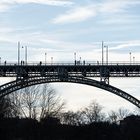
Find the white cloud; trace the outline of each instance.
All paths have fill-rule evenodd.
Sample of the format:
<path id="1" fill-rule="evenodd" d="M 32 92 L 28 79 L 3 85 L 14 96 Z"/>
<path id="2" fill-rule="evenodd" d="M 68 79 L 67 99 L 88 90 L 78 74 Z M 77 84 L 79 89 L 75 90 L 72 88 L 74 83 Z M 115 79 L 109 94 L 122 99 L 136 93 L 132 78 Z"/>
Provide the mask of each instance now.
<path id="1" fill-rule="evenodd" d="M 30 3 L 43 4 L 49 5 L 60 6 L 72 5 L 74 3 L 68 0 L 1 0 L 0 3 L 0 12 L 2 12 L 6 11 L 10 8 L 12 8 L 10 7 L 16 4 L 26 4 Z"/>
<path id="2" fill-rule="evenodd" d="M 116 0 L 118 1 L 110 0 L 106 0 L 105 2 L 101 3 L 100 4 L 100 12 L 102 13 L 106 13 L 104 14 L 109 13 L 113 13 L 111 14 L 118 13 L 123 13 L 121 12 L 125 13 L 126 11 L 126 14 L 128 9 L 127 8 L 134 6 L 132 5 L 136 5 L 140 4 L 140 1 L 138 0 L 132 0 L 134 1 L 130 0 Z"/>
<path id="3" fill-rule="evenodd" d="M 54 5 L 62 6 L 63 5 L 70 5 L 74 3 L 72 2 L 71 2 L 68 0 L 14 0 L 15 2 L 20 3 L 34 3 L 41 4 Z"/>
<path id="4" fill-rule="evenodd" d="M 126 9 L 133 5 L 140 4 L 140 1 L 134 0 L 135 1 L 127 0 L 120 0 L 116 1 L 112 0 L 107 0 L 103 2 L 101 2 L 93 3 L 89 5 L 77 7 L 75 7 L 70 10 L 69 10 L 65 13 L 61 15 L 60 15 L 53 19 L 53 23 L 57 23 L 60 24 L 77 22 L 84 21 L 90 18 L 101 14 L 101 15 L 106 14 L 122 13 L 126 13 Z"/>
<path id="5" fill-rule="evenodd" d="M 0 2 L 0 12 L 3 12 L 8 10 L 10 6 L 9 4 Z"/>
<path id="6" fill-rule="evenodd" d="M 66 13 L 59 16 L 54 19 L 53 18 L 53 23 L 71 23 L 76 22 L 83 21 L 91 17 L 96 16 L 96 12 L 95 7 L 91 6 L 87 6 L 83 7 L 77 7 L 66 12 Z"/>
<path id="7" fill-rule="evenodd" d="M 134 40 L 132 41 L 128 41 L 116 46 L 111 48 L 110 50 L 117 50 L 126 48 L 131 47 L 139 47 L 140 45 L 140 40 Z"/>
<path id="8" fill-rule="evenodd" d="M 115 1 L 109 0 L 105 2 L 100 4 L 100 12 L 105 13 L 114 13 L 123 12 L 126 10 L 124 9 L 128 4 L 128 2 L 124 1 L 126 0 L 122 1 Z"/>

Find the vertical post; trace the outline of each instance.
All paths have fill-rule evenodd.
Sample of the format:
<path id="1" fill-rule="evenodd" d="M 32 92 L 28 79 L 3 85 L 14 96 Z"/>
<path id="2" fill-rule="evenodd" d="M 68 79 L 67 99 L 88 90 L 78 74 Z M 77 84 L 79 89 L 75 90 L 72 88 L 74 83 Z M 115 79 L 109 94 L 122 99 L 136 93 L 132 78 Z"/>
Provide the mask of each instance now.
<path id="1" fill-rule="evenodd" d="M 131 64 L 131 52 L 129 53 L 130 55 L 130 66 Z"/>
<path id="2" fill-rule="evenodd" d="M 81 56 L 80 58 L 80 65 L 81 63 Z"/>
<path id="3" fill-rule="evenodd" d="M 27 66 L 27 46 L 25 46 L 25 63 Z"/>
<path id="4" fill-rule="evenodd" d="M 135 64 L 135 57 L 133 57 L 133 64 Z"/>
<path id="5" fill-rule="evenodd" d="M 104 42 L 102 40 L 102 66 L 104 63 Z"/>
<path id="6" fill-rule="evenodd" d="M 51 57 L 51 64 L 53 64 L 53 57 Z"/>
<path id="7" fill-rule="evenodd" d="M 76 66 L 76 51 L 74 54 L 74 60 Z"/>
<path id="8" fill-rule="evenodd" d="M 108 65 L 108 46 L 106 46 L 106 65 Z"/>
<path id="9" fill-rule="evenodd" d="M 76 60 L 76 51 L 74 54 L 74 60 Z"/>
<path id="10" fill-rule="evenodd" d="M 23 49 L 25 49 L 24 56 L 25 54 L 25 58 L 24 59 L 26 60 L 22 60 L 23 65 L 25 63 L 23 63 L 24 61 L 27 66 L 27 46 L 23 47 L 25 46 L 22 46 Z"/>
<path id="11" fill-rule="evenodd" d="M 25 60 L 24 60 L 25 58 L 23 58 L 21 57 L 21 66 L 23 64 L 24 65 Z M 24 54 L 25 55 L 25 52 L 23 53 L 22 50 L 21 50 L 21 54 Z M 21 49 L 24 49 L 25 47 L 23 46 L 21 47 Z M 23 51 L 25 51 L 23 50 Z M 21 56 L 22 56 L 22 55 Z"/>
<path id="12" fill-rule="evenodd" d="M 46 61 L 47 53 L 45 51 L 45 64 L 46 66 Z"/>
<path id="13" fill-rule="evenodd" d="M 20 63 L 20 42 L 18 42 L 18 66 Z"/>

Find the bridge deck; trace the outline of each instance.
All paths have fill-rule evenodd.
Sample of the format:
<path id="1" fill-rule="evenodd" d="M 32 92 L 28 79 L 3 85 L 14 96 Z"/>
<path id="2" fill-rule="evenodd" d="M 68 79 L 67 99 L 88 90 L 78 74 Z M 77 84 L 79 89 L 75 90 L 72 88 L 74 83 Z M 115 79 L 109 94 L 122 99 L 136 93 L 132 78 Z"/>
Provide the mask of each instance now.
<path id="1" fill-rule="evenodd" d="M 114 63 L 102 64 L 104 65 L 97 63 L 84 63 L 80 64 L 68 63 L 54 63 L 50 64 L 40 63 L 31 63 L 19 65 L 15 63 L 8 63 L 6 64 L 1 64 L 0 67 L 0 77 L 23 77 L 38 76 L 57 75 L 66 75 L 64 76 L 70 75 L 74 76 L 74 75 L 78 76 L 97 77 L 140 77 L 140 63 L 131 64 L 129 63 Z"/>

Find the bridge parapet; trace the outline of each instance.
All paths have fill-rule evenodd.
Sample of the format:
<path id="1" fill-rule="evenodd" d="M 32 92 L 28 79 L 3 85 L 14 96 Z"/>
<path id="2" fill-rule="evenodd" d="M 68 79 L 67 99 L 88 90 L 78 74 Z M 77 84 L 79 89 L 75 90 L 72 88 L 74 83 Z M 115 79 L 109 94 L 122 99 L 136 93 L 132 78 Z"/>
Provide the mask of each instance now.
<path id="1" fill-rule="evenodd" d="M 64 66 L 68 65 L 72 65 L 70 66 L 74 65 L 105 65 L 103 66 L 110 65 L 140 65 L 140 61 L 131 62 L 130 64 L 130 61 L 109 61 L 108 63 L 104 63 L 102 64 L 102 62 L 98 61 L 82 61 L 84 62 L 80 61 L 76 61 L 76 64 L 75 61 L 57 61 L 51 62 L 35 61 L 29 61 L 26 63 L 22 63 L 25 61 L 23 61 L 20 63 L 19 64 L 15 61 L 4 61 L 6 62 L 1 62 L 0 65 L 3 66 L 7 66 L 5 65 L 10 66 L 19 66 L 17 65 L 24 66 L 32 66 L 43 65 L 41 66 L 50 65 L 54 65 L 59 66 L 57 65 L 61 66 L 59 65 L 66 65 Z"/>

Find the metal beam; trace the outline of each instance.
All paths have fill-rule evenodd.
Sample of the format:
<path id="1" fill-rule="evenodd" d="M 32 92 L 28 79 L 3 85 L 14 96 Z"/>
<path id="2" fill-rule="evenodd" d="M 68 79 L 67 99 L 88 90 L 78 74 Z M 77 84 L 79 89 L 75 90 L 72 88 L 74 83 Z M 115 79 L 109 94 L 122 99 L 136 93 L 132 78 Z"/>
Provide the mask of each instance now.
<path id="1" fill-rule="evenodd" d="M 139 108 L 140 108 L 140 101 L 134 97 L 122 90 L 108 84 L 94 80 L 86 78 L 82 76 L 73 76 L 63 75 L 65 76 L 59 75 L 49 75 L 51 76 L 33 77 L 29 77 L 26 79 L 18 79 L 14 81 L 10 82 L 0 86 L 0 98 L 2 98 L 7 95 L 11 93 L 20 89 L 34 85 L 46 83 L 59 82 L 65 82 L 76 83 L 88 85 L 103 89 L 123 98 L 130 102 Z"/>

